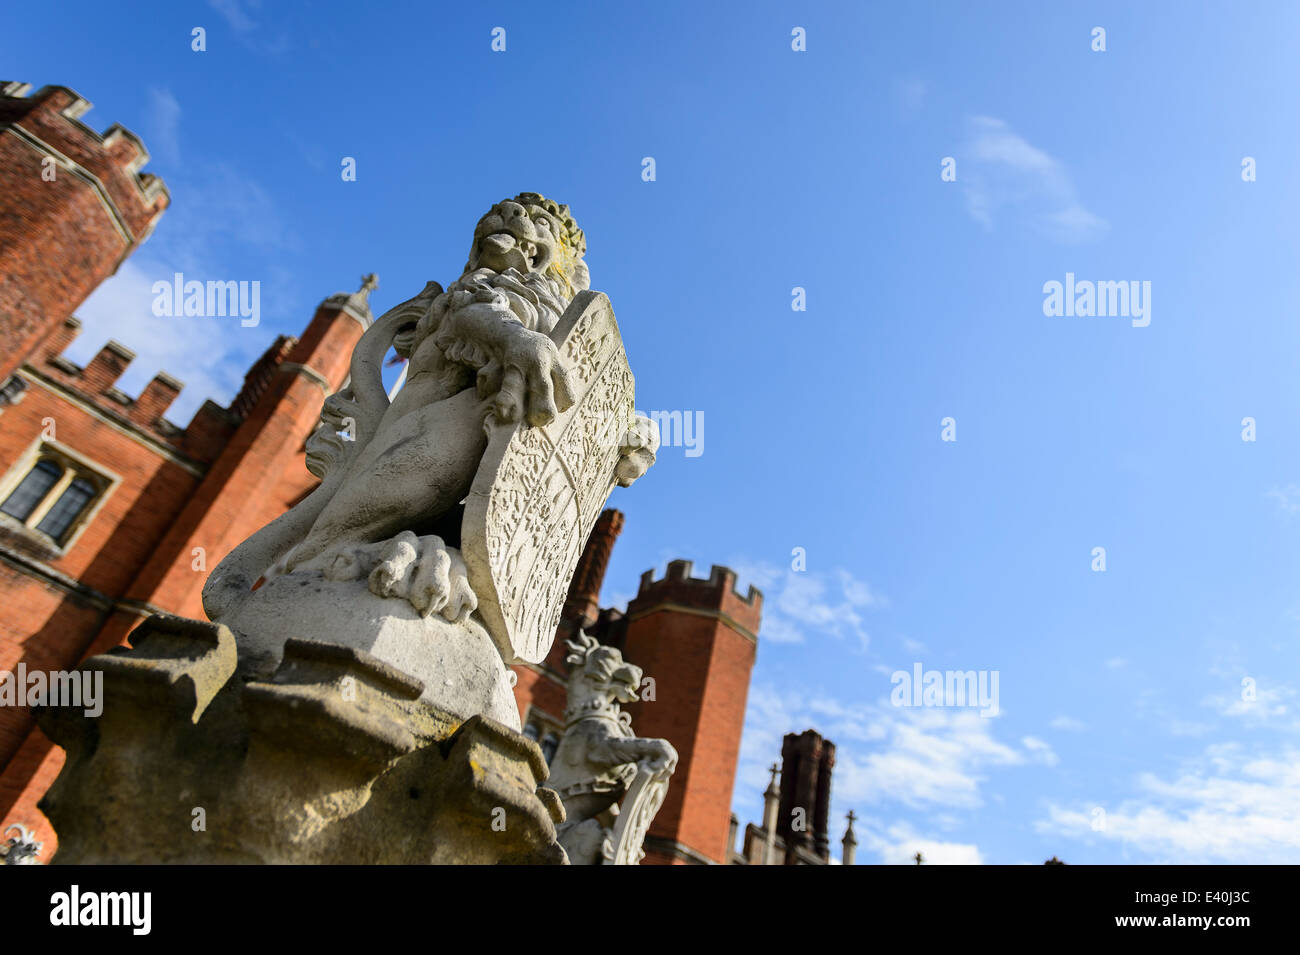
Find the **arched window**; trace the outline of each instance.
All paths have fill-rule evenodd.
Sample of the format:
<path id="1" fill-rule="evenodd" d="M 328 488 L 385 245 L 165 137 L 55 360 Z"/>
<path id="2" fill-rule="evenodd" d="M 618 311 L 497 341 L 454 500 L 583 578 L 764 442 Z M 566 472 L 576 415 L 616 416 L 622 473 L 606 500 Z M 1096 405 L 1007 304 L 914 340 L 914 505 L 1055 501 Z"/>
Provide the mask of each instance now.
<path id="1" fill-rule="evenodd" d="M 63 475 L 64 468 L 51 458 L 41 458 L 0 506 L 0 511 L 24 522 L 33 512 Z"/>
<path id="2" fill-rule="evenodd" d="M 541 744 L 542 751 L 547 764 L 550 764 L 557 750 L 560 741 L 558 735 L 553 732 L 547 733 Z"/>

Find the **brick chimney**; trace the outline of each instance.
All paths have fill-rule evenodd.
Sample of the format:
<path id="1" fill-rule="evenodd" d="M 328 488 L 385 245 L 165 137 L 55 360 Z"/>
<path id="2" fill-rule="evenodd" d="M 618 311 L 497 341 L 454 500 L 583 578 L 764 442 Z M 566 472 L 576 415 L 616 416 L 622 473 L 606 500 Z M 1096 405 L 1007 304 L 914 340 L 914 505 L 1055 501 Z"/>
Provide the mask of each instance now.
<path id="1" fill-rule="evenodd" d="M 589 537 L 575 570 L 563 609 L 562 618 L 586 630 L 597 622 L 599 614 L 599 598 L 605 574 L 614 544 L 624 525 L 624 515 L 616 509 L 606 509 L 600 515 Z"/>
<path id="2" fill-rule="evenodd" d="M 786 845 L 785 864 L 799 864 L 799 851 L 812 853 L 824 861 L 829 859 L 829 839 L 828 830 L 831 777 L 834 764 L 835 745 L 810 728 L 801 734 L 787 734 L 783 740 L 780 806 L 776 831 Z"/>

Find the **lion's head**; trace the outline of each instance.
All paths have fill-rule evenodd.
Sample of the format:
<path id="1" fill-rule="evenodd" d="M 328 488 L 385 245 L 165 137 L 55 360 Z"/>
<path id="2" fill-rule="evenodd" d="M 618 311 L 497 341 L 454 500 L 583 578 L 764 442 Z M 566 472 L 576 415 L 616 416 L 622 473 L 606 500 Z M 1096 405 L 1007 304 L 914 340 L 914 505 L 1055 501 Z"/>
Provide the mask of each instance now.
<path id="1" fill-rule="evenodd" d="M 538 273 L 559 282 L 567 298 L 590 287 L 589 272 L 584 262 L 585 238 L 566 206 L 535 193 L 524 192 L 513 199 L 500 201 L 478 221 L 465 272 L 469 273 L 483 267 L 500 273 L 512 268 L 523 274 Z"/>
<path id="2" fill-rule="evenodd" d="M 601 645 L 593 638 L 579 631 L 577 639 L 565 642 L 570 651 L 566 659 L 571 668 L 569 698 L 569 709 L 599 710 L 614 704 L 636 702 L 642 677 L 642 669 L 626 662 L 617 648 Z"/>

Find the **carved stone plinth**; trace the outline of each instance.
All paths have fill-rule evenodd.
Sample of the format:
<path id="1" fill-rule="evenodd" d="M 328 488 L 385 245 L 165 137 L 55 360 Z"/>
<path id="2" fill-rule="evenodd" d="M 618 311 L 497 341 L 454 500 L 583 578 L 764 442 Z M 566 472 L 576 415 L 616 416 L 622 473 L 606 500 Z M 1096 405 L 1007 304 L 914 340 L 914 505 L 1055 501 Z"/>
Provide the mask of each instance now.
<path id="1" fill-rule="evenodd" d="M 64 769 L 40 805 L 60 835 L 55 863 L 564 863 L 555 828 L 565 818 L 557 795 L 541 786 L 548 773 L 539 747 L 521 734 L 479 715 L 465 720 L 422 700 L 423 683 L 357 648 L 290 639 L 270 681 L 245 683 L 237 676 L 235 639 L 225 626 L 158 615 L 145 622 L 132 636 L 133 648 L 94 657 L 84 666 L 104 671 L 104 709 L 99 719 L 86 718 L 80 710 L 45 709 L 38 714 L 43 730 L 69 753 Z"/>
<path id="2" fill-rule="evenodd" d="M 515 731 L 521 729 L 518 708 L 512 692 L 513 677 L 485 628 L 473 617 L 451 622 L 437 614 L 422 616 L 409 603 L 376 596 L 369 590 L 365 579 L 334 581 L 310 569 L 272 578 L 222 623 L 230 627 L 238 644 L 243 678 L 269 679 L 280 665 L 282 647 L 291 636 L 310 634 L 314 641 L 352 647 L 387 663 L 422 682 L 421 700 L 438 708 L 466 715 L 481 714 Z"/>

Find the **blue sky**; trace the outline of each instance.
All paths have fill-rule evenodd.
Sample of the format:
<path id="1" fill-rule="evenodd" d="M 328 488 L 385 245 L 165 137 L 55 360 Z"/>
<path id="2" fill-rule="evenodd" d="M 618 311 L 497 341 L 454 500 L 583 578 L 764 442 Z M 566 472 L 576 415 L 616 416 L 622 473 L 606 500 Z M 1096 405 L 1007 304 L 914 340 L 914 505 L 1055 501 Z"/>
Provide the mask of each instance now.
<path id="1" fill-rule="evenodd" d="M 639 407 L 703 415 L 703 454 L 667 447 L 647 479 L 611 499 L 629 518 L 606 580 L 606 602 L 626 601 L 642 570 L 676 557 L 731 565 L 766 592 L 765 614 L 734 807 L 752 821 L 782 734 L 814 726 L 837 743 L 834 838 L 848 808 L 859 813 L 859 862 L 904 862 L 919 848 L 931 862 L 1296 862 L 1300 856 L 1300 335 L 1296 321 L 1299 9 L 1290 3 L 999 4 L 614 4 L 372 5 L 216 0 L 122 8 L 81 2 L 10 9 L 0 51 L 13 79 L 71 86 L 96 105 L 82 120 L 101 130 L 118 121 L 143 136 L 175 202 L 151 239 L 80 311 L 87 326 L 71 357 L 84 360 L 111 336 L 140 352 L 123 388 L 134 395 L 160 366 L 188 383 L 172 417 L 183 425 L 205 396 L 225 402 L 274 333 L 300 331 L 320 299 L 378 272 L 377 312 L 460 272 L 476 218 L 495 200 L 529 189 L 569 203 L 587 235 L 593 285 L 611 296 L 637 377 Z M 153 317 L 148 285 L 179 270 L 198 278 L 261 280 L 263 323 Z M 1001 711 L 890 705 L 892 672 L 925 669 L 998 671 Z M 1045 316 L 1044 283 L 1077 279 L 1150 282 L 1150 319 Z M 191 51 L 192 27 L 207 29 L 207 52 Z M 340 161 L 356 158 L 357 182 L 342 182 Z M 942 158 L 956 159 L 956 182 L 941 181 Z M 506 28 L 506 52 L 490 50 L 495 26 Z M 1242 158 L 1255 158 L 1257 181 L 1242 181 Z M 940 440 L 943 418 L 956 419 L 956 441 Z M 791 50 L 792 28 L 805 28 L 806 51 Z M 642 181 L 642 158 L 655 158 L 656 181 Z M 1244 417 L 1255 418 L 1257 441 L 1242 441 Z M 792 311 L 793 288 L 806 290 L 806 311 Z"/>

